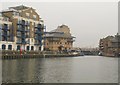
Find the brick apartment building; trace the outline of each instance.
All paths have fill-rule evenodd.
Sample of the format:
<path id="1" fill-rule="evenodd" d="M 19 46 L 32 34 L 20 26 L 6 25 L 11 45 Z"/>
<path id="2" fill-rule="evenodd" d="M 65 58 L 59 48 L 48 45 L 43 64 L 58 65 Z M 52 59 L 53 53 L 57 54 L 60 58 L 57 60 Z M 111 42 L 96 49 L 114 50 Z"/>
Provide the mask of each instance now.
<path id="1" fill-rule="evenodd" d="M 57 29 L 53 30 L 49 32 L 46 32 L 45 37 L 45 50 L 55 51 L 59 51 L 71 49 L 73 45 L 74 40 L 75 42 L 74 38 L 76 38 L 72 36 L 70 32 L 70 28 L 69 27 L 65 25 L 60 25 L 62 26 L 58 26 Z"/>
<path id="2" fill-rule="evenodd" d="M 39 15 L 32 7 L 29 7 L 22 5 L 14 7 L 10 7 L 6 10 L 1 11 L 0 14 L 0 36 L 1 34 L 0 39 L 0 49 L 5 50 L 21 50 L 19 49 L 26 50 L 33 50 L 37 51 L 39 50 L 43 50 L 44 46 L 43 48 L 44 39 L 43 41 L 44 29 L 44 24 Z"/>
<path id="3" fill-rule="evenodd" d="M 118 34 L 114 36 L 108 36 L 102 39 L 100 39 L 99 45 L 99 49 L 101 53 L 105 56 L 119 56 L 120 52 L 120 35 Z"/>

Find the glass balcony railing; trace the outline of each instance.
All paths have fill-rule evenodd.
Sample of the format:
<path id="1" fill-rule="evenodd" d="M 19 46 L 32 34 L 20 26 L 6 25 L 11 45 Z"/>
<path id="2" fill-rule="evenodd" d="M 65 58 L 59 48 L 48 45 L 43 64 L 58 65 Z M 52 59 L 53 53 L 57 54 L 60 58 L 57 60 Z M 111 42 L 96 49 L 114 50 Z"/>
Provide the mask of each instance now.
<path id="1" fill-rule="evenodd" d="M 15 42 L 18 44 L 22 44 L 22 42 L 20 41 Z"/>
<path id="2" fill-rule="evenodd" d="M 30 30 L 29 29 L 25 29 L 25 32 L 29 32 Z"/>
<path id="3" fill-rule="evenodd" d="M 26 23 L 25 21 L 25 25 L 28 26 L 31 24 L 27 22 Z"/>
<path id="4" fill-rule="evenodd" d="M 36 30 L 35 33 L 36 34 L 40 34 L 40 31 Z"/>

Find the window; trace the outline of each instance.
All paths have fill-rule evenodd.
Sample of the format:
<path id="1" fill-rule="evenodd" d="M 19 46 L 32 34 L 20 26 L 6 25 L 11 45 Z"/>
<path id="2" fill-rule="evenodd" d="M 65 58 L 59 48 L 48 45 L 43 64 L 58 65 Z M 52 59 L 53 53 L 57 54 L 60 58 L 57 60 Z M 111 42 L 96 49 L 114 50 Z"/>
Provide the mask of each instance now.
<path id="1" fill-rule="evenodd" d="M 0 24 L 0 29 L 2 29 L 2 24 Z"/>
<path id="2" fill-rule="evenodd" d="M 10 35 L 10 33 L 11 32 L 7 31 L 7 35 Z"/>
<path id="3" fill-rule="evenodd" d="M 26 13 L 26 17 L 29 18 L 30 14 L 28 13 Z"/>
<path id="4" fill-rule="evenodd" d="M 31 42 L 33 42 L 33 39 L 31 39 Z"/>
<path id="5" fill-rule="evenodd" d="M 32 22 L 33 27 L 34 26 L 34 22 Z"/>
<path id="6" fill-rule="evenodd" d="M 26 50 L 29 50 L 29 46 L 28 45 Z"/>
<path id="7" fill-rule="evenodd" d="M 14 12 L 13 14 L 14 16 L 18 16 L 21 15 L 17 12 Z"/>
<path id="8" fill-rule="evenodd" d="M 0 16 L 2 16 L 2 13 L 0 13 Z"/>
<path id="9" fill-rule="evenodd" d="M 20 46 L 18 44 L 17 49 L 18 50 L 20 50 Z"/>
<path id="10" fill-rule="evenodd" d="M 36 19 L 36 15 L 33 15 L 33 19 Z"/>
<path id="11" fill-rule="evenodd" d="M 20 19 L 18 19 L 18 24 L 21 24 L 22 22 L 22 20 Z"/>
<path id="12" fill-rule="evenodd" d="M 31 46 L 31 50 L 34 50 L 34 46 Z"/>
<path id="13" fill-rule="evenodd" d="M 17 36 L 21 36 L 21 32 L 17 32 Z"/>
<path id="14" fill-rule="evenodd" d="M 39 50 L 41 50 L 41 47 L 39 47 Z"/>
<path id="15" fill-rule="evenodd" d="M 8 45 L 8 50 L 12 50 L 12 45 Z"/>
<path id="16" fill-rule="evenodd" d="M 6 45 L 3 44 L 2 46 L 2 50 L 5 50 L 6 49 Z"/>
<path id="17" fill-rule="evenodd" d="M 17 42 L 20 43 L 21 43 L 21 38 L 17 38 Z"/>
<path id="18" fill-rule="evenodd" d="M 2 41 L 2 33 L 0 31 L 0 41 Z"/>

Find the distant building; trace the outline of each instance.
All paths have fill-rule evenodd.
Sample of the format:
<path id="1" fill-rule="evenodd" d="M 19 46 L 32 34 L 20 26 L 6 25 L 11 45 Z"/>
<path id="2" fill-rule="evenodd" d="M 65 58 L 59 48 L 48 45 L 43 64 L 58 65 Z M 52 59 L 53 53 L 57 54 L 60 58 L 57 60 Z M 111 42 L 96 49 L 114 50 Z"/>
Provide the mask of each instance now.
<path id="1" fill-rule="evenodd" d="M 19 5 L 21 6 L 11 7 L 10 7 L 6 10 L 5 10 L 0 13 L 0 35 L 1 33 L 0 42 L 0 49 L 5 50 L 21 50 L 19 49 L 26 50 L 42 50 L 43 48 L 43 38 L 44 28 L 44 24 L 40 17 L 35 10 L 31 7 L 27 7 L 23 5 Z"/>
<path id="2" fill-rule="evenodd" d="M 120 35 L 118 34 L 114 36 L 107 36 L 106 38 L 100 39 L 99 46 L 100 53 L 101 51 L 103 55 L 108 56 L 118 56 L 120 53 Z"/>
<path id="3" fill-rule="evenodd" d="M 54 30 L 49 32 L 46 32 L 45 37 L 45 50 L 56 51 L 68 50 L 72 48 L 73 44 L 74 40 L 75 42 L 74 38 L 76 38 L 71 35 L 69 27 L 65 25 L 60 25 L 62 26 L 58 26 L 57 29 Z"/>

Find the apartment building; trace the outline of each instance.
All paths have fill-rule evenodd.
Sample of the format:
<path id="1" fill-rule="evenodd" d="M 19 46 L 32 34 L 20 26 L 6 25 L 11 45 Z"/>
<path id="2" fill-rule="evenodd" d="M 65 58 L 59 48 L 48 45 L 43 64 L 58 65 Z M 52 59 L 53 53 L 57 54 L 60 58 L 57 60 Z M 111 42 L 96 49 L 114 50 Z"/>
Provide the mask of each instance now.
<path id="1" fill-rule="evenodd" d="M 12 50 L 13 50 L 12 45 L 14 48 L 14 44 L 13 39 L 12 37 L 13 35 L 12 31 L 13 33 L 12 28 L 12 23 L 9 18 L 8 18 L 4 16 L 0 13 L 0 50 L 3 49 L 9 50 L 7 49 Z"/>
<path id="2" fill-rule="evenodd" d="M 2 32 L 1 30 L 2 37 L 4 37 L 1 41 L 1 49 L 8 50 L 7 48 L 3 48 L 4 46 L 7 47 L 6 44 L 7 46 L 6 42 L 7 43 L 11 46 L 11 50 L 21 50 L 19 49 L 26 50 L 32 50 L 36 51 L 40 50 L 42 51 L 44 47 L 43 46 L 44 41 L 43 39 L 44 29 L 44 25 L 43 20 L 41 20 L 40 16 L 36 11 L 36 10 L 31 7 L 23 6 L 25 5 L 22 5 L 14 7 L 9 7 L 8 9 L 1 12 L 1 13 L 2 18 L 7 18 L 8 22 L 7 20 L 8 23 L 6 25 L 6 22 L 2 22 L 5 20 L 2 19 L 0 20 L 1 24 Z M 2 42 L 5 41 L 6 43 Z M 6 31 L 7 29 L 7 33 Z M 3 36 L 7 36 L 5 37 Z M 6 38 L 7 37 L 7 40 Z"/>
<path id="3" fill-rule="evenodd" d="M 99 44 L 99 49 L 101 53 L 105 56 L 118 56 L 120 53 L 120 35 L 118 34 L 114 35 L 116 36 L 108 36 L 102 39 L 100 39 Z"/>
<path id="4" fill-rule="evenodd" d="M 65 25 L 60 25 L 62 26 L 58 26 L 57 29 L 53 30 L 49 32 L 46 32 L 45 37 L 45 50 L 55 51 L 59 51 L 68 50 L 72 48 L 73 44 L 74 40 L 75 42 L 74 38 L 76 38 L 72 36 L 70 32 L 70 28 L 69 27 Z"/>

